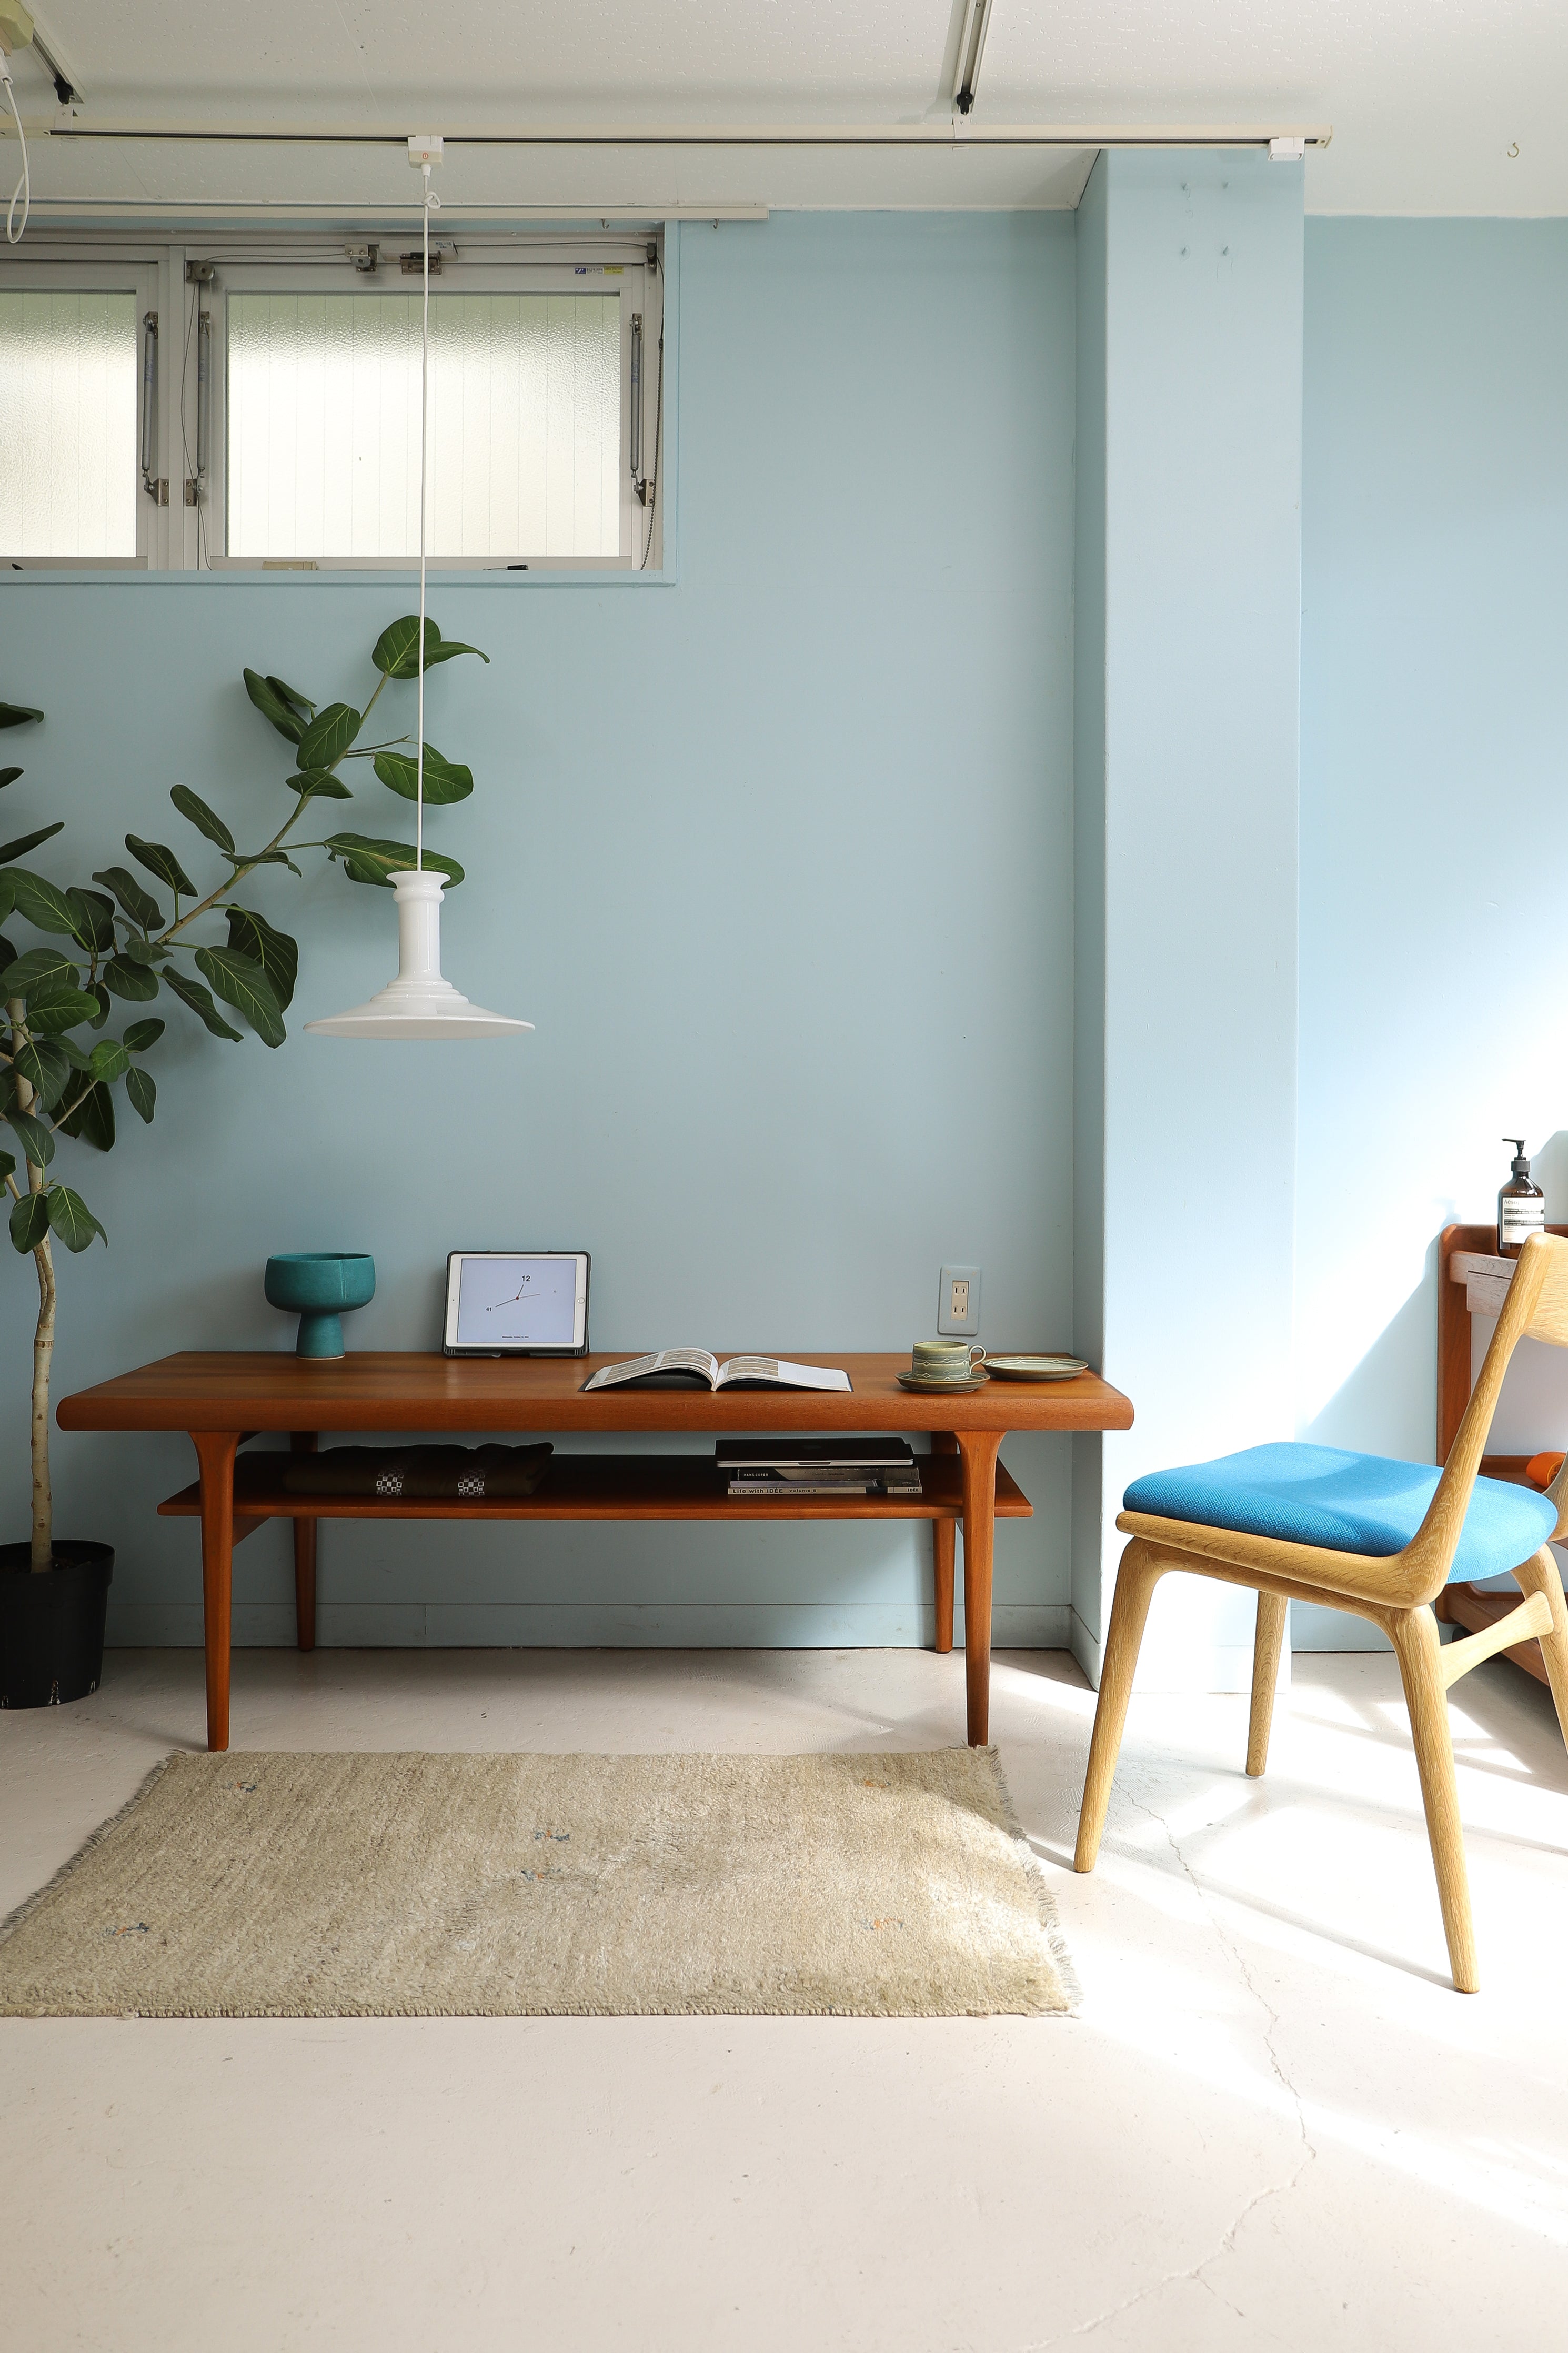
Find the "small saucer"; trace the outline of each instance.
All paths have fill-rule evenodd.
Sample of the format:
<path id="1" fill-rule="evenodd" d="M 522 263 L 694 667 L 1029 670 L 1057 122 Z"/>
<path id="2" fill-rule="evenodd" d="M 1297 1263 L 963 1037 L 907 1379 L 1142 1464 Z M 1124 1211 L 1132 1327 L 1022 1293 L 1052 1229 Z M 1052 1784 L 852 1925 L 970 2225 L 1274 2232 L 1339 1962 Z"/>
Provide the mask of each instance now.
<path id="1" fill-rule="evenodd" d="M 1076 1377 L 1089 1369 L 1086 1361 L 1068 1355 L 1002 1355 L 986 1358 L 987 1371 L 1005 1379 L 1034 1382 Z"/>
<path id="2" fill-rule="evenodd" d="M 986 1386 L 986 1374 L 980 1370 L 975 1377 L 959 1380 L 933 1379 L 917 1376 L 910 1372 L 900 1372 L 897 1377 L 900 1385 L 907 1389 L 927 1395 L 957 1395 L 973 1393 Z"/>

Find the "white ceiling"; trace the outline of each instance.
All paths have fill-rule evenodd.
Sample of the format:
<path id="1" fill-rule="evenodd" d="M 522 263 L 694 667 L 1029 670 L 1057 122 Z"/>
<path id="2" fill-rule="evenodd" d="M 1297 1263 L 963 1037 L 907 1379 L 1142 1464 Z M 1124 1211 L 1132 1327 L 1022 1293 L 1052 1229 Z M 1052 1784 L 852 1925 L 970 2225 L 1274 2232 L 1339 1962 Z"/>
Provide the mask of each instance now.
<path id="1" fill-rule="evenodd" d="M 962 0 L 42 0 L 38 26 L 87 96 L 85 121 L 373 124 L 395 130 L 519 124 L 885 123 L 946 119 Z M 973 123 L 1332 122 L 1333 144 L 1308 161 L 1308 207 L 1327 213 L 1568 215 L 1568 0 L 994 0 Z M 464 150 L 449 157 L 441 184 L 453 201 L 659 206 L 750 200 L 778 205 L 1058 205 L 1076 200 L 1085 160 L 1065 153 L 622 149 Z M 406 169 L 390 151 L 48 142 L 34 172 L 38 195 L 57 197 L 405 199 Z M 14 66 L 25 115 L 41 121 L 50 110 L 46 80 L 26 57 Z"/>

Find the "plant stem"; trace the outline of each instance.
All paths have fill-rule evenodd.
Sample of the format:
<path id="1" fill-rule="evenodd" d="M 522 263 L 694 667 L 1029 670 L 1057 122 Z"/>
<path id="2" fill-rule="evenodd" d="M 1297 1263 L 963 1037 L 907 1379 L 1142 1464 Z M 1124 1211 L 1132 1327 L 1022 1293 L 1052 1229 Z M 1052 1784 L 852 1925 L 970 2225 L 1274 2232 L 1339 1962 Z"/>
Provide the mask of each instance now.
<path id="1" fill-rule="evenodd" d="M 56 1284 L 50 1237 L 47 1232 L 33 1250 L 39 1285 L 40 1305 L 35 1335 L 30 1437 L 32 1506 L 30 1567 L 33 1573 L 47 1573 L 52 1567 L 52 1494 L 49 1461 L 50 1380 L 56 1315 Z M 7 1008 L 13 1047 L 17 1050 L 27 1042 L 24 1003 L 15 999 Z M 37 1096 L 29 1081 L 16 1072 L 17 1107 L 24 1114 L 34 1110 Z M 44 1170 L 29 1157 L 25 1162 L 30 1193 L 37 1195 L 47 1189 Z"/>
<path id="2" fill-rule="evenodd" d="M 52 1494 L 49 1457 L 50 1385 L 56 1315 L 56 1284 L 50 1237 L 47 1234 L 34 1250 L 40 1293 L 40 1306 L 35 1335 L 31 1427 L 32 1513 L 30 1567 L 33 1573 L 46 1573 L 52 1567 Z M 30 1168 L 30 1176 L 41 1177 L 41 1172 Z"/>

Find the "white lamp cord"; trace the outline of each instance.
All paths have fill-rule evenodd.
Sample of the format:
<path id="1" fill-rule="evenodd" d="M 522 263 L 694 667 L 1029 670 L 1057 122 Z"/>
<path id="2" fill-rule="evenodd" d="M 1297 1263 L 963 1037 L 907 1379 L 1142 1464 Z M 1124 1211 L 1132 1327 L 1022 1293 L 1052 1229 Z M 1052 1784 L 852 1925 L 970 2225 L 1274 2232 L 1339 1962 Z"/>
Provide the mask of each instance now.
<path id="1" fill-rule="evenodd" d="M 425 636 L 426 592 L 427 416 L 429 279 L 429 223 L 431 211 L 439 207 L 439 197 L 430 190 L 430 163 L 422 164 L 424 183 L 423 213 L 423 298 L 422 319 L 419 630 L 417 682 L 416 871 L 422 871 L 425 669 Z"/>
<path id="2" fill-rule="evenodd" d="M 0 77 L 3 80 L 21 146 L 22 172 L 11 199 L 6 216 L 6 241 L 12 245 L 17 244 L 26 229 L 30 211 L 30 168 L 25 134 L 16 100 L 6 55 L 0 51 Z M 18 199 L 22 201 L 22 215 L 19 225 L 15 219 Z"/>

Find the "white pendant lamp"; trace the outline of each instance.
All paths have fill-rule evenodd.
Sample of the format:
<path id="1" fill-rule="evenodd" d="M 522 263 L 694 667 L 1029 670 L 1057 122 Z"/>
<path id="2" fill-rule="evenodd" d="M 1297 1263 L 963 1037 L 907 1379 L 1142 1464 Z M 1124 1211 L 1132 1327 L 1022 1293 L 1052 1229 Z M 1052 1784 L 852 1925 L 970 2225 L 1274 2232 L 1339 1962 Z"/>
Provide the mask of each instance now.
<path id="1" fill-rule="evenodd" d="M 365 1003 L 342 1013 L 304 1024 L 309 1032 L 340 1037 L 434 1040 L 503 1038 L 531 1031 L 532 1023 L 499 1015 L 474 1005 L 443 977 L 440 968 L 440 910 L 446 878 L 439 871 L 423 868 L 424 695 L 426 557 L 429 257 L 429 217 L 440 201 L 430 189 L 431 167 L 441 159 L 441 137 L 418 133 L 408 141 L 410 164 L 423 171 L 424 252 L 421 403 L 420 557 L 416 868 L 389 876 L 396 899 L 399 932 L 399 968 L 396 977 Z"/>

